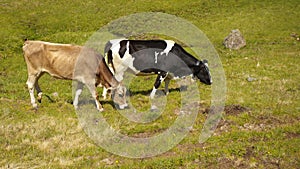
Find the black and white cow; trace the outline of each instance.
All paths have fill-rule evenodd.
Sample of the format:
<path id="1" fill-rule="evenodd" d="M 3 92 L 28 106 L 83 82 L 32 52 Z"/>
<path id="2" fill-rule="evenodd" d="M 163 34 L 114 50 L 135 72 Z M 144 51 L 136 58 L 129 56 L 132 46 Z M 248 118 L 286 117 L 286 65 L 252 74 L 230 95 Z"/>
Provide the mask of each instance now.
<path id="1" fill-rule="evenodd" d="M 165 91 L 168 95 L 168 85 L 170 80 L 176 78 L 180 78 L 192 75 L 191 76 L 198 79 L 203 83 L 208 85 L 212 85 L 212 80 L 206 59 L 202 61 L 197 59 L 187 52 L 178 44 L 171 40 L 135 40 L 119 39 L 115 39 L 111 40 L 106 44 L 104 52 L 106 56 L 106 61 L 113 70 L 115 77 L 119 81 L 123 81 L 123 76 L 125 71 L 129 70 L 137 75 L 153 74 L 154 73 L 158 75 L 154 84 L 154 86 L 150 96 L 151 99 L 154 98 L 156 91 L 162 82 L 165 81 Z M 104 90 L 103 96 L 106 97 L 106 90 Z"/>

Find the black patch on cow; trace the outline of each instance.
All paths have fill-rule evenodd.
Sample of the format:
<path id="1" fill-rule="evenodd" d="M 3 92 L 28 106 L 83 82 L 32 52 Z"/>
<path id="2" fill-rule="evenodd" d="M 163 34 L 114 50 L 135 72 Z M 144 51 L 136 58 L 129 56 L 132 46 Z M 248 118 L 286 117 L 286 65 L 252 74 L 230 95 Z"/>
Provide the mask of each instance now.
<path id="1" fill-rule="evenodd" d="M 127 49 L 127 44 L 128 40 L 124 40 L 120 41 L 120 47 L 119 52 L 120 58 L 124 58 L 123 57 Z"/>
<path id="2" fill-rule="evenodd" d="M 185 51 L 182 47 L 175 43 L 171 50 L 169 51 L 168 55 L 162 52 L 167 48 L 167 42 L 163 40 L 129 40 L 129 52 L 134 58 L 133 64 L 136 69 L 144 73 L 170 72 L 177 77 L 181 77 L 192 74 L 193 70 L 190 66 L 194 65 L 198 60 Z M 119 54 L 121 58 L 126 51 L 126 47 L 128 40 L 120 41 L 120 49 Z M 157 57 L 154 56 L 157 55 Z"/>
<path id="3" fill-rule="evenodd" d="M 163 52 L 163 49 L 152 48 L 148 48 L 148 49 L 141 50 L 134 53 L 131 55 L 135 58 L 133 64 L 136 69 L 144 73 L 148 73 L 171 72 L 174 76 L 179 77 L 181 77 L 192 74 L 192 71 L 180 57 L 170 52 L 169 51 L 168 55 L 160 53 Z M 155 53 L 157 53 L 157 57 L 155 61 L 155 58 Z"/>
<path id="4" fill-rule="evenodd" d="M 107 63 L 109 64 L 113 64 L 112 61 L 113 59 L 112 54 L 112 50 L 109 50 L 107 53 Z"/>
<path id="5" fill-rule="evenodd" d="M 179 45 L 176 42 L 170 52 L 179 57 L 185 62 L 187 66 L 192 68 L 192 67 L 196 66 L 196 64 L 198 60 L 199 59 L 197 59 L 187 52 Z"/>
<path id="6" fill-rule="evenodd" d="M 167 55 L 164 51 L 167 46 L 167 42 L 163 40 L 123 40 L 118 43 L 120 44 L 119 57 L 123 58 L 124 55 L 127 49 L 127 44 L 129 41 L 129 54 L 134 58 L 133 65 L 135 69 L 140 71 L 144 73 L 154 73 L 159 74 L 165 72 L 170 72 L 173 76 L 178 77 L 182 77 L 194 74 L 198 79 L 202 82 L 206 84 L 210 84 L 210 77 L 208 68 L 204 64 L 204 63 L 197 59 L 187 52 L 179 45 L 176 42 Z"/>
<path id="7" fill-rule="evenodd" d="M 130 51 L 130 55 L 131 54 L 138 51 L 146 49 L 160 49 L 161 51 L 165 49 L 167 47 L 167 43 L 165 41 L 161 40 L 130 40 L 130 44 L 132 49 L 132 51 Z"/>

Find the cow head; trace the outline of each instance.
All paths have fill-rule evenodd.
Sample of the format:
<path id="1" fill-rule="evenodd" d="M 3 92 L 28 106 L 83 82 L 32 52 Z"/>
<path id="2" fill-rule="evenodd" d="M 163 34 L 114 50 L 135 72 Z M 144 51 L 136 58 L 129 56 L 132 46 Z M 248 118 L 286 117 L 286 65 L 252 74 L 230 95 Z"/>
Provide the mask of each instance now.
<path id="1" fill-rule="evenodd" d="M 208 66 L 208 61 L 206 60 L 202 60 L 204 61 L 198 61 L 196 65 L 195 71 L 194 72 L 194 76 L 196 76 L 201 82 L 205 84 L 210 85 L 212 84 L 212 80 Z"/>
<path id="2" fill-rule="evenodd" d="M 119 109 L 126 109 L 124 108 L 128 107 L 128 105 L 126 101 L 126 87 L 122 86 L 123 85 L 118 85 L 116 88 L 112 89 L 112 98 L 115 104 L 117 104 L 119 107 Z"/>

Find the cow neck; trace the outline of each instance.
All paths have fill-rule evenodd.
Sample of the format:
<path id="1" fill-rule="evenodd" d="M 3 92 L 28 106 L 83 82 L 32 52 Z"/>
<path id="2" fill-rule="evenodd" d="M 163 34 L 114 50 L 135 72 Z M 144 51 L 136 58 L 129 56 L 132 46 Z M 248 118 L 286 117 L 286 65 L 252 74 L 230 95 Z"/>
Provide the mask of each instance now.
<path id="1" fill-rule="evenodd" d="M 199 65 L 199 60 L 197 59 L 193 56 L 187 52 L 181 47 L 178 45 L 179 48 L 181 48 L 181 50 L 178 50 L 182 52 L 177 56 L 181 56 L 179 57 L 181 58 L 184 63 L 185 61 L 185 63 L 188 67 L 192 67 L 197 66 L 198 63 Z"/>
<path id="2" fill-rule="evenodd" d="M 109 69 L 108 67 L 105 63 L 104 59 L 101 59 L 100 62 L 99 67 L 101 68 L 99 68 L 102 73 L 103 74 L 99 73 L 102 75 L 101 78 L 103 82 L 103 85 L 107 88 L 111 88 L 109 87 L 116 88 L 119 84 L 119 83 L 114 77 L 112 73 Z"/>

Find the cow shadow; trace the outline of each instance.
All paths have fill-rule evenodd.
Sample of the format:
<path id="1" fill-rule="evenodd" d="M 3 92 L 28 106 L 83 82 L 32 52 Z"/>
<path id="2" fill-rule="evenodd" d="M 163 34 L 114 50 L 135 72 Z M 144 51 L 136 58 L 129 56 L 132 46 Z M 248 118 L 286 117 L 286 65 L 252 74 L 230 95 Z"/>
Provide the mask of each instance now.
<path id="1" fill-rule="evenodd" d="M 78 106 L 81 107 L 79 106 L 89 105 L 93 105 L 95 108 L 96 106 L 95 100 L 91 98 L 91 99 L 86 100 L 82 100 L 78 102 Z M 102 106 L 106 104 L 108 104 L 112 106 L 112 107 L 116 107 L 114 103 L 111 99 L 109 100 L 105 100 L 101 99 L 99 100 Z"/>
<path id="2" fill-rule="evenodd" d="M 133 91 L 129 89 L 127 92 L 127 96 L 143 95 L 148 96 L 149 96 L 152 91 L 152 89 L 145 90 Z M 186 87 L 179 87 L 177 88 L 169 88 L 169 93 L 175 92 L 179 92 L 187 90 Z M 158 89 L 155 95 L 158 96 L 165 96 L 166 94 L 164 90 L 165 89 Z"/>
<path id="3" fill-rule="evenodd" d="M 78 106 L 93 105 L 95 108 L 96 106 L 96 104 L 94 99 L 92 98 L 88 98 L 84 99 L 79 99 L 78 102 Z M 43 101 L 41 100 L 47 99 L 50 103 L 54 103 L 59 101 L 60 99 L 54 97 L 48 94 L 44 93 L 43 95 L 44 99 L 40 100 L 37 101 L 40 103 Z M 99 99 L 100 102 L 103 107 L 104 104 L 108 104 L 112 106 L 112 107 L 116 107 L 118 108 L 114 103 L 112 99 L 108 99 L 104 100 L 105 99 Z M 65 101 L 68 103 L 72 105 L 73 105 L 73 100 L 70 98 L 66 99 Z"/>
<path id="4" fill-rule="evenodd" d="M 140 95 L 149 96 L 152 91 L 152 89 L 135 91 L 128 89 L 126 94 L 128 98 L 129 97 Z M 102 106 L 103 105 L 108 104 L 117 109 L 119 109 L 118 104 L 117 106 L 111 98 L 106 99 L 100 98 L 99 100 Z M 79 100 L 78 105 L 78 106 L 91 105 L 96 106 L 95 100 L 91 98 L 89 99 Z M 173 88 L 169 88 L 169 93 L 176 92 L 180 92 L 185 91 L 187 90 L 187 86 L 180 86 L 182 87 Z M 166 96 L 164 89 L 158 89 L 155 95 L 161 97 Z M 55 99 L 50 99 L 52 98 L 48 95 L 45 96 L 51 101 L 49 102 L 55 102 Z M 73 105 L 73 101 L 72 99 L 68 99 L 67 102 L 68 103 Z"/>
<path id="5" fill-rule="evenodd" d="M 96 107 L 96 105 L 95 100 L 91 98 L 92 99 L 79 100 L 78 103 L 78 107 L 81 107 L 87 105 L 91 105 L 95 107 Z M 99 99 L 100 102 L 102 106 L 106 104 L 108 104 L 112 106 L 112 107 L 116 107 L 116 106 L 112 100 L 111 99 L 107 100 Z M 73 100 L 67 100 L 67 103 L 71 104 L 72 106 L 73 104 Z"/>

